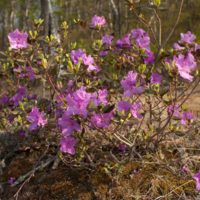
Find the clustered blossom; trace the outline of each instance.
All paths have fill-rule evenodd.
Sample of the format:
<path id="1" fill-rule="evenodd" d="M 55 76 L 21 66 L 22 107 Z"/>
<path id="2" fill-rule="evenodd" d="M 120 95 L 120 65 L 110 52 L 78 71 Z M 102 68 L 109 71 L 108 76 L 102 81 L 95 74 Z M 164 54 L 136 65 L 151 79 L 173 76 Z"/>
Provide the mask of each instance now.
<path id="1" fill-rule="evenodd" d="M 196 181 L 196 191 L 199 191 L 200 189 L 200 169 L 199 172 L 193 175 L 195 176 L 191 177 L 194 178 Z"/>
<path id="2" fill-rule="evenodd" d="M 105 42 L 107 48 L 108 47 L 111 45 L 111 44 L 114 37 L 112 36 L 107 35 L 109 34 L 105 34 L 103 38 L 102 36 L 102 43 L 103 45 Z"/>
<path id="3" fill-rule="evenodd" d="M 94 70 L 98 72 L 98 71 L 102 70 L 97 66 L 92 65 L 94 64 L 94 59 L 91 55 L 87 56 L 87 54 L 81 49 L 77 49 L 79 50 L 72 50 L 70 54 L 71 58 L 75 65 L 79 63 L 79 59 L 81 58 L 82 59 L 82 63 L 85 65 L 88 65 L 88 67 L 87 71 L 94 71 Z"/>
<path id="4" fill-rule="evenodd" d="M 129 33 L 130 34 L 126 34 L 123 38 L 116 41 L 116 47 L 120 48 L 124 48 L 124 47 L 128 48 L 132 48 L 131 45 L 132 43 L 129 38 L 130 38 L 131 34 Z"/>
<path id="5" fill-rule="evenodd" d="M 12 103 L 13 103 L 14 106 L 18 106 L 19 105 L 19 101 L 22 101 L 22 97 L 23 99 L 26 95 L 26 88 L 25 88 L 21 86 L 18 88 L 16 88 L 17 92 L 15 95 L 10 98 L 9 102 Z"/>
<path id="6" fill-rule="evenodd" d="M 148 34 L 148 32 L 147 34 L 144 30 L 137 28 L 139 29 L 134 29 L 131 31 L 132 35 L 132 38 L 136 38 L 136 43 L 140 48 L 144 49 L 149 52 L 150 52 L 150 48 L 149 46 L 150 42 L 150 38 Z"/>
<path id="7" fill-rule="evenodd" d="M 36 79 L 35 78 L 34 72 L 31 67 L 27 67 L 26 65 L 25 69 L 27 73 L 28 78 L 29 76 L 29 81 Z M 24 74 L 22 69 L 21 66 L 20 66 L 17 68 L 13 69 L 13 71 L 19 73 L 20 75 L 16 77 L 21 78 L 22 78 L 26 76 L 25 72 Z"/>
<path id="8" fill-rule="evenodd" d="M 188 113 L 183 113 L 182 116 L 181 124 L 192 126 L 191 125 L 190 123 L 191 123 L 194 118 L 195 120 L 195 116 L 190 113 L 192 112 L 186 112 Z"/>
<path id="9" fill-rule="evenodd" d="M 136 87 L 138 86 L 136 86 L 137 80 L 136 81 L 137 76 L 137 72 L 133 73 L 133 71 L 129 71 L 125 80 L 123 80 L 120 82 L 122 86 L 124 89 L 124 96 L 127 97 L 132 97 L 133 94 L 138 94 L 143 92 L 144 90 L 145 89 L 141 86 Z"/>
<path id="10" fill-rule="evenodd" d="M 65 153 L 67 152 L 73 155 L 75 154 L 75 150 L 74 147 L 77 142 L 77 140 L 76 140 L 69 136 L 70 137 L 64 138 L 63 137 L 60 141 L 61 146 L 60 151 Z"/>
<path id="11" fill-rule="evenodd" d="M 146 52 L 145 54 L 149 56 L 150 57 L 146 58 L 144 56 L 143 60 L 144 58 L 144 63 L 146 64 L 150 63 L 148 64 L 154 65 L 154 61 L 155 57 L 153 52 Z"/>
<path id="12" fill-rule="evenodd" d="M 96 15 L 94 15 L 91 21 L 92 26 L 90 26 L 90 28 L 94 28 L 98 26 L 98 25 L 102 27 L 104 27 L 106 25 L 106 21 L 104 17 L 102 17 L 104 16 L 100 17 Z"/>
<path id="13" fill-rule="evenodd" d="M 67 112 L 68 115 L 73 115 L 77 114 L 81 116 L 85 119 L 87 116 L 87 106 L 90 101 L 92 96 L 91 94 L 86 92 L 86 87 L 81 87 L 80 89 L 75 92 L 71 93 L 73 94 L 68 94 L 66 98 L 67 103 L 69 104 L 66 112 Z"/>
<path id="14" fill-rule="evenodd" d="M 100 105 L 101 104 L 107 105 L 108 101 L 106 100 L 108 92 L 107 89 L 103 89 L 105 90 L 98 90 L 98 95 L 95 91 L 95 93 L 93 93 L 93 97 L 92 100 L 94 103 L 96 107 Z"/>
<path id="15" fill-rule="evenodd" d="M 190 44 L 192 44 L 194 42 L 192 41 L 196 39 L 196 36 L 192 34 L 191 33 L 189 30 L 188 32 L 184 34 L 183 33 L 179 34 L 181 35 L 181 41 L 180 39 L 179 43 L 183 43 L 184 42 Z"/>
<path id="16" fill-rule="evenodd" d="M 28 121 L 32 123 L 30 127 L 30 131 L 35 130 L 42 125 L 43 128 L 45 124 L 47 124 L 46 118 L 42 117 L 44 114 L 44 112 L 43 112 L 40 114 L 38 109 L 35 105 L 32 109 L 32 110 L 29 114 L 27 118 Z"/>
<path id="17" fill-rule="evenodd" d="M 175 65 L 177 67 L 181 77 L 183 77 L 183 78 L 188 80 L 191 81 L 193 80 L 193 76 L 190 75 L 190 72 L 195 70 L 197 66 L 196 61 L 195 63 L 194 56 L 190 53 L 188 53 L 186 57 L 184 55 L 180 54 L 179 53 L 178 58 L 175 56 L 174 55 Z"/>
<path id="18" fill-rule="evenodd" d="M 141 101 L 138 101 L 138 102 L 134 104 L 129 104 L 131 103 L 124 101 L 120 101 L 122 102 L 118 102 L 117 109 L 118 107 L 118 110 L 122 112 L 124 110 L 125 113 L 130 107 L 131 109 L 130 111 L 132 115 L 135 119 L 136 118 L 141 119 L 142 117 L 143 116 L 139 113 L 138 109 L 142 109 Z"/>
<path id="19" fill-rule="evenodd" d="M 167 110 L 167 112 L 171 115 L 173 110 L 175 109 L 175 111 L 173 115 L 174 116 L 180 117 L 180 113 L 178 113 L 182 110 L 181 109 L 177 103 L 176 102 L 174 108 L 173 105 L 170 105 Z M 179 108 L 178 109 L 178 107 L 179 107 Z"/>
<path id="20" fill-rule="evenodd" d="M 66 137 L 71 135 L 73 131 L 73 130 L 80 131 L 81 131 L 81 127 L 80 126 L 75 120 L 69 118 L 71 117 L 65 113 L 61 116 L 63 117 L 58 120 L 58 124 L 61 126 L 62 130 L 62 132 L 63 136 L 67 136 Z"/>
<path id="21" fill-rule="evenodd" d="M 88 124 L 92 127 L 93 127 L 93 124 L 99 128 L 103 128 L 107 129 L 109 126 L 111 118 L 113 118 L 113 113 L 112 112 L 108 113 L 106 113 L 96 114 L 95 112 L 91 118 L 91 122 L 93 122 Z"/>
<path id="22" fill-rule="evenodd" d="M 26 48 L 28 47 L 28 43 L 26 42 L 28 37 L 28 34 L 24 33 L 20 33 L 18 29 L 16 29 L 13 33 L 9 33 L 8 36 L 8 37 L 10 44 L 11 48 L 14 49 Z"/>
<path id="23" fill-rule="evenodd" d="M 156 73 L 152 73 L 151 80 L 151 84 L 157 84 L 161 85 L 162 84 L 161 80 L 162 81 L 163 76 L 158 74 L 157 71 Z"/>

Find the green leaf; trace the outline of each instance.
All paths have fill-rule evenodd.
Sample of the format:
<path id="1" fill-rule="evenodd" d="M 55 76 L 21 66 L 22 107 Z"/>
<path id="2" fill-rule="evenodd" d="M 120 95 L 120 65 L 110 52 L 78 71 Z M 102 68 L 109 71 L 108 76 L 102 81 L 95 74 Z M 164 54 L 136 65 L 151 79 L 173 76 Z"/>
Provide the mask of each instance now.
<path id="1" fill-rule="evenodd" d="M 180 136 L 185 136 L 185 133 L 180 131 L 176 131 L 175 133 L 176 135 L 182 137 Z"/>
<path id="2" fill-rule="evenodd" d="M 48 60 L 46 68 L 48 70 L 51 65 L 55 59 L 54 55 L 53 57 L 52 55 Z"/>
<path id="3" fill-rule="evenodd" d="M 102 111 L 104 112 L 102 113 L 109 113 L 115 108 L 115 104 L 111 105 L 110 106 L 109 104 L 105 106 Z"/>
<path id="4" fill-rule="evenodd" d="M 132 124 L 139 124 L 139 120 L 136 118 L 129 118 L 129 120 L 128 121 Z"/>

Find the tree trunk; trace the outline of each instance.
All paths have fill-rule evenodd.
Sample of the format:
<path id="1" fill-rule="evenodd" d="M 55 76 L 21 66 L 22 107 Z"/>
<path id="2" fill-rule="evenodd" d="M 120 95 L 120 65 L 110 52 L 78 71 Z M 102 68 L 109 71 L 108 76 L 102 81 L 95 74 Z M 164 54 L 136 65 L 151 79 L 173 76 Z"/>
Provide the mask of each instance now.
<path id="1" fill-rule="evenodd" d="M 40 0 L 41 6 L 41 18 L 44 19 L 43 25 L 44 27 L 44 34 L 45 36 L 49 36 L 49 0 Z"/>
<path id="2" fill-rule="evenodd" d="M 8 27 L 8 10 L 6 9 L 4 9 L 2 13 L 3 23 L 2 39 L 2 45 L 5 49 L 8 39 L 7 41 Z"/>

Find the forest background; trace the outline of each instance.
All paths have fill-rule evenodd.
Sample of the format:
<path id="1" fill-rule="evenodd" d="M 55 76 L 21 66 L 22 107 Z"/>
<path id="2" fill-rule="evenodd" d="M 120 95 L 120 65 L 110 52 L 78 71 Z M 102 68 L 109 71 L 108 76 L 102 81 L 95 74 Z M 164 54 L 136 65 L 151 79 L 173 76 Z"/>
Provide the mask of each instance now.
<path id="1" fill-rule="evenodd" d="M 51 12 L 48 7 L 49 3 L 50 3 L 54 17 L 54 26 L 58 28 L 63 21 L 67 21 L 69 26 L 68 45 L 69 49 L 71 42 L 78 42 L 78 47 L 87 48 L 90 42 L 86 35 L 84 35 L 78 26 L 73 21 L 73 19 L 82 19 L 89 23 L 94 15 L 105 16 L 107 24 L 105 31 L 110 34 L 115 33 L 115 39 L 122 37 L 131 30 L 138 27 L 142 28 L 151 35 L 149 30 L 140 22 L 127 4 L 125 0 L 0 0 L 0 50 L 6 50 L 8 44 L 7 33 L 15 31 L 13 30 L 18 29 L 22 32 L 29 32 L 32 28 L 32 23 L 34 19 L 49 17 L 49 11 Z M 190 31 L 199 38 L 200 34 L 200 12 L 199 14 L 200 6 L 200 0 L 186 0 L 184 2 L 182 11 L 179 22 L 175 30 L 166 47 L 172 47 L 173 43 L 177 42 L 180 37 L 180 32 L 184 33 Z M 179 7 L 179 0 L 162 0 L 161 10 L 158 13 L 161 19 L 162 25 L 162 41 L 167 37 L 176 19 Z M 137 13 L 143 17 L 153 29 L 157 37 L 159 36 L 158 23 L 155 14 L 151 9 L 145 9 L 143 5 L 148 4 L 148 0 L 131 0 L 136 3 Z M 97 37 L 95 30 L 91 30 L 87 29 L 88 34 L 95 39 Z M 151 43 L 151 49 L 154 50 L 155 44 Z M 50 35 L 50 31 L 46 29 L 46 35 Z M 197 44 L 200 42 L 196 40 Z M 91 24 L 87 24 L 88 27 Z"/>

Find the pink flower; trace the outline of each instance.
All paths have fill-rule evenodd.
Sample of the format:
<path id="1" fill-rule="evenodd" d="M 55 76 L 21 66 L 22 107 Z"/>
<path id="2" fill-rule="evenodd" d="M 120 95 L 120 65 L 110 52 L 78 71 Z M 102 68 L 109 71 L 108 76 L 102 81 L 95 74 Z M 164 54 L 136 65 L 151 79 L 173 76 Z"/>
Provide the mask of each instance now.
<path id="1" fill-rule="evenodd" d="M 94 28 L 98 25 L 104 27 L 106 24 L 105 18 L 103 17 L 104 16 L 100 17 L 96 15 L 94 15 L 91 21 L 92 26 L 90 26 L 90 28 Z"/>
<path id="2" fill-rule="evenodd" d="M 108 102 L 106 98 L 107 98 L 107 93 L 108 95 L 107 89 L 103 89 L 105 90 L 98 90 L 98 94 L 96 93 L 92 94 L 94 95 L 92 101 L 93 99 L 93 101 L 95 105 L 95 106 L 99 106 L 101 104 L 107 105 Z"/>
<path id="3" fill-rule="evenodd" d="M 71 94 L 67 95 L 66 100 L 67 101 L 69 105 L 67 109 L 67 113 L 68 115 L 77 114 L 81 116 L 85 119 L 87 115 L 87 110 L 86 108 L 92 97 L 90 93 L 86 93 L 86 87 L 81 87 L 80 89 L 75 92 L 74 92 Z"/>
<path id="4" fill-rule="evenodd" d="M 150 45 L 150 39 L 148 35 L 148 33 L 144 33 L 143 36 L 144 37 L 140 37 L 136 38 L 136 44 L 142 49 L 144 49 L 149 52 L 150 50 L 149 43 Z"/>
<path id="5" fill-rule="evenodd" d="M 150 57 L 146 58 L 144 56 L 143 60 L 144 58 L 144 63 L 146 64 L 151 63 L 149 64 L 154 65 L 154 61 L 155 57 L 153 52 L 145 52 L 146 55 L 150 55 L 148 56 Z"/>
<path id="6" fill-rule="evenodd" d="M 131 30 L 132 36 L 132 38 L 137 38 L 142 37 L 145 33 L 146 32 L 142 29 L 136 28 L 138 29 L 135 29 Z"/>
<path id="7" fill-rule="evenodd" d="M 111 36 L 107 35 L 109 34 L 105 34 L 103 38 L 102 36 L 102 44 L 106 43 L 106 46 L 109 47 L 111 45 L 112 39 L 115 37 Z"/>
<path id="8" fill-rule="evenodd" d="M 14 49 L 26 48 L 28 47 L 28 43 L 26 41 L 28 37 L 28 34 L 24 33 L 20 33 L 18 29 L 16 29 L 13 33 L 9 33 L 8 36 L 8 37 L 10 44 L 11 48 Z"/>
<path id="9" fill-rule="evenodd" d="M 186 58 L 185 57 L 185 56 L 181 54 L 179 54 L 178 59 L 175 55 L 174 58 L 176 67 L 177 67 L 181 77 L 182 77 L 190 81 L 192 81 L 194 77 L 189 74 L 191 71 L 196 69 L 197 65 L 194 59 L 194 56 L 190 53 L 189 52 Z"/>
<path id="10" fill-rule="evenodd" d="M 19 101 L 22 101 L 22 98 L 26 96 L 26 88 L 25 88 L 21 86 L 18 88 L 16 88 L 17 92 L 14 96 L 10 98 L 9 102 L 14 104 L 14 106 L 18 106 L 19 105 Z"/>
<path id="11" fill-rule="evenodd" d="M 9 181 L 8 179 L 8 184 L 12 185 L 15 179 L 16 178 L 11 177 Z"/>
<path id="12" fill-rule="evenodd" d="M 24 137 L 25 133 L 24 131 L 19 134 L 20 137 Z"/>
<path id="13" fill-rule="evenodd" d="M 64 138 L 63 137 L 60 141 L 61 147 L 60 146 L 60 151 L 65 153 L 68 152 L 68 153 L 73 155 L 75 154 L 75 150 L 74 147 L 77 142 L 77 140 L 76 140 L 69 136 L 70 137 Z"/>
<path id="14" fill-rule="evenodd" d="M 157 71 L 156 73 L 152 73 L 151 80 L 151 84 L 157 84 L 161 85 L 162 84 L 161 80 L 162 81 L 163 76 L 158 74 Z"/>
<path id="15" fill-rule="evenodd" d="M 58 119 L 58 124 L 61 126 L 62 130 L 62 134 L 65 136 L 70 136 L 74 129 L 77 131 L 81 131 L 81 127 L 80 126 L 75 120 L 69 118 L 71 117 L 65 113 L 62 116 L 62 118 Z"/>
<path id="16" fill-rule="evenodd" d="M 181 47 L 178 43 L 174 43 L 173 47 L 176 49 L 181 50 L 185 49 L 185 47 Z"/>
<path id="17" fill-rule="evenodd" d="M 190 172 L 190 170 L 184 166 L 181 171 L 184 172 Z"/>
<path id="18" fill-rule="evenodd" d="M 100 57 L 101 55 L 102 57 L 108 55 L 109 53 L 109 51 L 101 51 L 100 53 Z"/>
<path id="19" fill-rule="evenodd" d="M 47 124 L 46 118 L 44 118 L 42 117 L 44 113 L 43 111 L 40 115 L 38 108 L 35 106 L 31 109 L 33 110 L 30 112 L 28 117 L 27 118 L 28 121 L 33 123 L 31 124 L 30 128 L 30 131 L 34 130 L 38 128 L 38 126 L 42 125 L 43 128 L 45 124 Z"/>
<path id="20" fill-rule="evenodd" d="M 175 107 L 174 108 L 175 108 L 175 112 L 174 113 L 173 116 L 177 116 L 177 117 L 180 117 L 180 113 L 179 113 L 181 111 L 181 109 L 177 103 L 175 103 Z M 167 109 L 167 111 L 169 114 L 172 114 L 172 111 L 173 111 L 173 105 L 170 105 L 169 108 Z M 179 108 L 178 107 L 179 107 Z M 177 108 L 178 108 L 178 109 Z"/>
<path id="21" fill-rule="evenodd" d="M 102 70 L 98 67 L 99 66 L 89 65 L 87 69 L 88 72 L 94 71 L 98 72 Z"/>
<path id="22" fill-rule="evenodd" d="M 194 118 L 195 120 L 195 116 L 190 113 L 192 112 L 186 112 L 188 113 L 183 113 L 182 116 L 181 124 L 183 124 L 191 126 L 191 124 L 193 120 Z"/>
<path id="23" fill-rule="evenodd" d="M 20 65 L 18 68 L 13 69 L 14 72 L 21 73 L 23 71 Z"/>
<path id="24" fill-rule="evenodd" d="M 131 175 L 139 174 L 140 176 L 140 174 L 137 170 L 133 170 L 131 173 Z"/>
<path id="25" fill-rule="evenodd" d="M 196 181 L 196 191 L 199 191 L 200 189 L 200 169 L 199 172 L 193 175 L 195 176 L 191 177 L 194 178 Z"/>
<path id="26" fill-rule="evenodd" d="M 112 112 L 109 113 L 104 113 L 106 114 L 102 113 L 101 115 L 99 114 L 94 113 L 92 117 L 91 118 L 92 123 L 90 123 L 88 124 L 92 127 L 93 127 L 92 122 L 94 125 L 100 128 L 104 128 L 107 129 L 111 119 L 113 116 Z"/>
<path id="27" fill-rule="evenodd" d="M 181 43 L 185 42 L 191 44 L 192 44 L 194 39 L 196 39 L 196 36 L 190 33 L 192 32 L 189 31 L 185 34 L 181 33 L 181 41 L 178 42 Z"/>
<path id="28" fill-rule="evenodd" d="M 125 47 L 128 48 L 133 48 L 130 46 L 131 44 L 130 38 L 129 40 L 131 34 L 126 34 L 123 38 L 116 41 L 116 47 L 121 48 Z"/>
<path id="29" fill-rule="evenodd" d="M 3 94 L 2 97 L 1 99 L 0 97 L 0 105 L 3 104 L 4 104 L 8 101 L 8 97 L 7 96 Z"/>
<path id="30" fill-rule="evenodd" d="M 125 97 L 129 96 L 130 97 L 134 94 L 138 94 L 143 92 L 144 90 L 144 88 L 142 86 L 136 87 L 137 79 L 136 81 L 137 76 L 137 72 L 133 73 L 133 71 L 129 71 L 125 80 L 123 80 L 120 82 L 121 84 L 124 89 L 124 95 Z"/>
<path id="31" fill-rule="evenodd" d="M 25 68 L 27 72 L 29 79 L 29 81 L 32 80 L 36 79 L 35 78 L 34 72 L 30 66 L 29 67 L 25 66 L 27 67 Z"/>
<path id="32" fill-rule="evenodd" d="M 131 108 L 131 111 L 130 111 L 133 117 L 136 118 L 141 119 L 142 117 L 143 116 L 139 113 L 138 109 L 142 109 L 142 106 L 140 104 L 141 101 L 139 101 L 135 104 L 129 104 L 131 103 L 124 101 L 120 101 L 122 102 L 119 102 L 117 106 L 118 110 L 122 112 L 124 109 L 124 112 L 127 112 L 128 109 Z"/>

